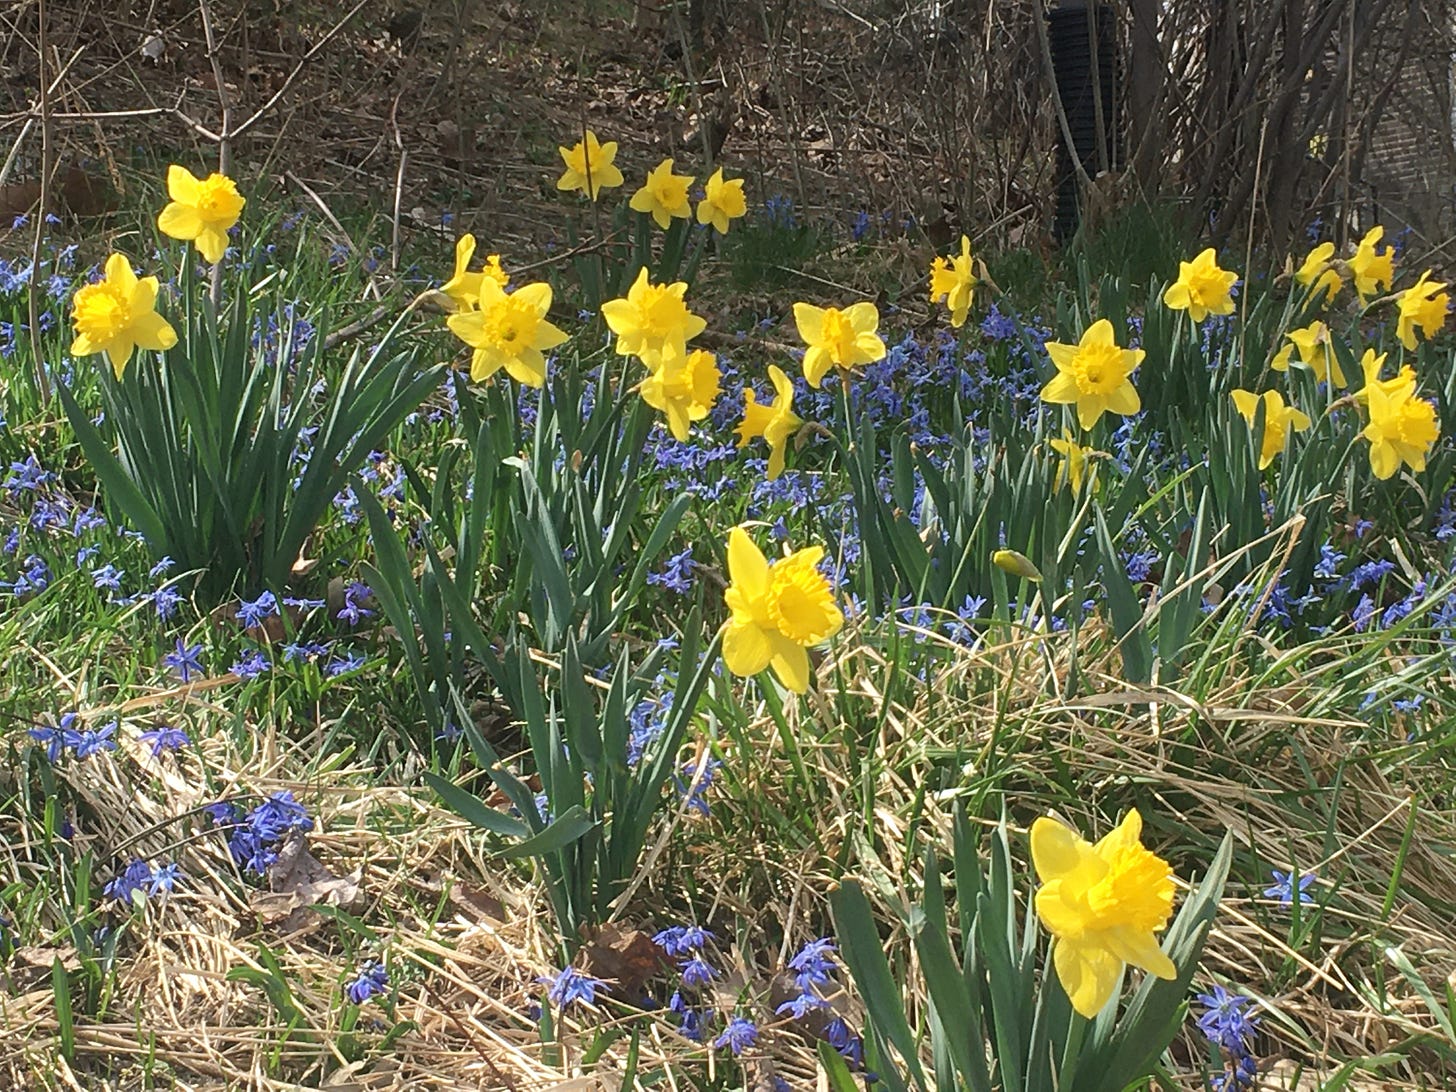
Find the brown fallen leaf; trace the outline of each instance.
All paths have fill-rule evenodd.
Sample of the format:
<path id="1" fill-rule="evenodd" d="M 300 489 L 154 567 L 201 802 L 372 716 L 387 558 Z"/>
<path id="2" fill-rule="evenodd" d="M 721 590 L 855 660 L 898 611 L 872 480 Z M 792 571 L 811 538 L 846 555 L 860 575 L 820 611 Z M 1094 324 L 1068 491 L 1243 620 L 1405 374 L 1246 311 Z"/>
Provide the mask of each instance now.
<path id="1" fill-rule="evenodd" d="M 280 849 L 277 861 L 269 867 L 267 875 L 270 891 L 255 893 L 250 900 L 250 907 L 264 923 L 286 922 L 285 928 L 300 928 L 309 922 L 307 908 L 317 905 L 328 905 L 347 910 L 358 905 L 363 897 L 359 885 L 363 870 L 358 870 L 345 877 L 336 876 L 309 851 L 306 833 L 293 831 Z"/>
<path id="2" fill-rule="evenodd" d="M 610 922 L 602 926 L 582 950 L 584 969 L 590 975 L 612 983 L 617 996 L 628 1001 L 641 997 L 647 980 L 673 967 L 663 951 L 647 933 L 633 929 L 625 929 Z"/>

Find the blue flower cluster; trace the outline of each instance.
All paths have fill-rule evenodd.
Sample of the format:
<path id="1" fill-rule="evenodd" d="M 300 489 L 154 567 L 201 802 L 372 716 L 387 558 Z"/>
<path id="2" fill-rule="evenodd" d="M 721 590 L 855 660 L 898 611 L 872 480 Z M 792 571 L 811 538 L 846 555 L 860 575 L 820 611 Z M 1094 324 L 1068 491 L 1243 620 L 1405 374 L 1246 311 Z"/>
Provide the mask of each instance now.
<path id="1" fill-rule="evenodd" d="M 96 728 L 80 728 L 79 714 L 69 711 L 59 717 L 55 726 L 40 725 L 29 729 L 28 734 L 32 740 L 45 747 L 47 760 L 54 763 L 69 751 L 77 760 L 85 760 L 106 751 L 114 751 L 118 748 L 115 736 L 119 723 L 115 720 Z"/>
<path id="2" fill-rule="evenodd" d="M 714 1009 L 702 1003 L 701 991 L 720 975 L 706 958 L 705 949 L 715 934 L 700 925 L 669 926 L 654 935 L 653 940 L 669 958 L 679 962 L 680 982 L 669 999 L 668 1010 L 678 1016 L 679 1032 L 694 1042 L 702 1042 L 706 1025 L 714 1019 Z"/>
<path id="3" fill-rule="evenodd" d="M 569 965 L 554 976 L 544 976 L 537 979 L 540 983 L 549 985 L 548 998 L 560 1011 L 577 1003 L 593 1008 L 596 1004 L 598 991 L 608 992 L 609 988 L 605 982 Z"/>
<path id="4" fill-rule="evenodd" d="M 1209 992 L 1197 995 L 1196 999 L 1206 1010 L 1198 1017 L 1198 1027 L 1226 1058 L 1224 1071 L 1209 1078 L 1209 1088 L 1214 1092 L 1235 1092 L 1253 1087 L 1258 1073 L 1257 1063 L 1252 1054 L 1252 1041 L 1259 1024 L 1258 1018 L 1245 1011 L 1252 1003 L 1251 998 L 1232 993 L 1220 985 L 1215 985 Z"/>
<path id="5" fill-rule="evenodd" d="M 823 995 L 833 984 L 839 967 L 833 957 L 836 947 L 831 937 L 822 937 L 806 942 L 787 963 L 799 994 L 777 1006 L 776 1014 L 801 1020 L 815 1012 L 830 1012 L 833 1008 Z M 826 1040 L 856 1071 L 863 1068 L 863 1039 L 852 1031 L 844 1019 L 836 1014 L 824 1024 L 823 1033 Z"/>
<path id="6" fill-rule="evenodd" d="M 247 872 L 262 876 L 277 859 L 279 846 L 289 833 L 296 831 L 306 833 L 313 829 L 314 821 L 304 806 L 297 802 L 288 790 L 273 794 L 250 811 L 232 800 L 219 801 L 203 808 L 217 828 L 227 833 L 229 850 L 235 862 Z"/>
<path id="7" fill-rule="evenodd" d="M 375 996 L 384 992 L 389 986 L 389 976 L 384 966 L 376 960 L 368 960 L 361 966 L 353 979 L 348 982 L 345 988 L 345 996 L 354 1005 L 362 1005 Z"/>
<path id="8" fill-rule="evenodd" d="M 143 896 L 157 896 L 172 892 L 181 875 L 180 868 L 175 862 L 155 867 L 143 860 L 134 859 L 115 877 L 105 885 L 103 891 L 105 896 L 123 903 L 131 903 L 138 892 Z"/>

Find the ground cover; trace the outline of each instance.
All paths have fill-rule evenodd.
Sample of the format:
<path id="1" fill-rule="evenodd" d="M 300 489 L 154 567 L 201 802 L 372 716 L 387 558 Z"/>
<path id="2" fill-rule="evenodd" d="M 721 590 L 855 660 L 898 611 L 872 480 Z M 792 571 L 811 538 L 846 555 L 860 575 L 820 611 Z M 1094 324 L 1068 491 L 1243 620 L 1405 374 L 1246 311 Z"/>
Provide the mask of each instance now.
<path id="1" fill-rule="evenodd" d="M 17 1086 L 589 1087 L 849 1087 L 978 1087 L 978 1056 L 997 1087 L 1095 1084 L 1117 1070 L 1101 1049 L 1152 1042 L 1150 1069 L 1170 1086 L 1442 1087 L 1453 1060 L 1450 1004 L 1453 372 L 1441 290 L 1412 289 L 1423 266 L 1376 233 L 1339 254 L 1259 255 L 1230 277 L 1193 256 L 1135 278 L 1105 247 L 1023 277 L 1028 258 L 949 247 L 909 292 L 874 273 L 909 244 L 900 225 L 814 221 L 778 193 L 736 193 L 698 162 L 616 179 L 608 153 L 572 132 L 546 180 L 589 192 L 559 194 L 562 252 L 486 260 L 444 233 L 386 278 L 366 246 L 340 250 L 329 219 L 253 188 L 218 263 L 190 240 L 216 210 L 185 182 L 156 200 L 99 238 L 0 266 L 4 691 L 3 1062 Z M 1032 924 L 1040 917 L 1065 952 L 1078 941 L 1031 892 L 1057 870 L 1027 833 L 1050 813 L 1093 842 L 1132 812 L 1177 879 L 1176 908 L 1205 906 L 1211 930 L 1186 929 L 1172 995 L 1131 970 L 1122 1026 L 1071 1015 L 1081 995 Z M 1005 966 L 983 982 L 972 964 L 998 950 L 974 893 L 985 882 L 1016 932 Z M 121 281 L 134 351 L 86 316 Z M 165 338 L 125 277 L 155 276 Z M 1227 867 L 1227 881 L 1199 904 L 1196 882 Z"/>

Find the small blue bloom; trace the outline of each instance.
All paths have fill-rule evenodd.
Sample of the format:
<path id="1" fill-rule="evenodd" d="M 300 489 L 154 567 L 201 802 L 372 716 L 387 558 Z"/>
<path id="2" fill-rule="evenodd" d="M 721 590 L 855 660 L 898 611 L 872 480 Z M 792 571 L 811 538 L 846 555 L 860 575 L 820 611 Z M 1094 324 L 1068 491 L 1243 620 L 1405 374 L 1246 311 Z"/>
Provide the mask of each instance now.
<path id="1" fill-rule="evenodd" d="M 347 984 L 345 991 L 348 1000 L 355 1005 L 362 1005 L 375 995 L 383 993 L 389 986 L 389 976 L 384 966 L 376 960 L 370 960 L 362 965 L 354 979 Z"/>
<path id="2" fill-rule="evenodd" d="M 1277 900 L 1284 905 L 1292 905 L 1297 896 L 1300 905 L 1312 903 L 1314 898 L 1306 893 L 1316 877 L 1314 873 L 1303 874 L 1297 881 L 1297 891 L 1293 873 L 1274 869 L 1270 871 L 1275 881 L 1273 885 L 1264 889 L 1263 894 L 1265 898 Z"/>
<path id="3" fill-rule="evenodd" d="M 538 982 L 549 984 L 548 999 L 561 1010 L 577 1002 L 593 1008 L 596 1003 L 596 992 L 609 990 L 606 983 L 573 967 L 567 967 L 555 976 L 544 976 L 537 979 Z"/>
<path id="4" fill-rule="evenodd" d="M 699 988 L 708 984 L 719 975 L 719 972 L 700 956 L 694 955 L 682 965 L 682 981 L 684 985 L 693 988 Z"/>
<path id="5" fill-rule="evenodd" d="M 176 751 L 191 744 L 191 740 L 184 730 L 159 722 L 150 730 L 139 734 L 140 741 L 150 745 L 153 758 L 158 757 L 166 751 Z"/>
<path id="6" fill-rule="evenodd" d="M 190 682 L 194 674 L 201 675 L 206 673 L 199 659 L 204 647 L 199 643 L 188 647 L 182 638 L 176 638 L 174 651 L 164 656 L 163 663 L 178 674 L 182 683 Z"/>
<path id="7" fill-rule="evenodd" d="M 756 1044 L 758 1036 L 758 1027 L 752 1022 L 738 1014 L 731 1018 L 724 1031 L 714 1040 L 713 1049 L 720 1049 L 727 1046 L 736 1058 L 746 1049 Z"/>

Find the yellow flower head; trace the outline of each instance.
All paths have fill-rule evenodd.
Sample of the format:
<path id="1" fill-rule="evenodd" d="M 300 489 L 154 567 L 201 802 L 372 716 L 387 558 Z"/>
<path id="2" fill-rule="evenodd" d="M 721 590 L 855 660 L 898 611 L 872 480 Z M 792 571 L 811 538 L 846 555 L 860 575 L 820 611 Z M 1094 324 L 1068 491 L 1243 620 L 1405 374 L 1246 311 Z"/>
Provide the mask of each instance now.
<path id="1" fill-rule="evenodd" d="M 661 229 L 668 229 L 673 217 L 688 219 L 692 215 L 687 193 L 694 180 L 692 176 L 673 174 L 674 159 L 666 158 L 647 175 L 645 183 L 631 198 L 630 207 L 635 211 L 650 214 Z"/>
<path id="2" fill-rule="evenodd" d="M 507 286 L 509 279 L 503 268 L 498 254 L 489 255 L 482 270 L 473 272 L 468 269 L 476 248 L 476 240 L 472 233 L 466 233 L 457 241 L 455 253 L 455 267 L 451 278 L 439 290 L 450 299 L 456 311 L 465 311 L 476 307 L 480 293 L 482 280 L 489 278 L 502 288 Z"/>
<path id="3" fill-rule="evenodd" d="M 727 554 L 730 583 L 724 596 L 731 615 L 724 627 L 722 649 L 724 663 L 733 674 L 750 677 L 770 667 L 784 687 L 799 694 L 808 690 L 811 669 L 806 648 L 826 641 L 839 631 L 845 619 L 833 596 L 828 579 L 817 569 L 824 552 L 819 546 L 801 549 L 770 564 L 741 526 L 730 531 Z"/>
<path id="4" fill-rule="evenodd" d="M 962 235 L 960 241 L 960 254 L 948 258 L 939 256 L 933 260 L 930 271 L 930 298 L 932 305 L 944 299 L 951 314 L 951 322 L 954 329 L 963 326 L 973 300 L 973 291 L 978 279 L 974 275 L 968 237 Z"/>
<path id="5" fill-rule="evenodd" d="M 1215 250 L 1208 247 L 1191 262 L 1180 262 L 1179 278 L 1165 290 L 1163 304 L 1174 310 L 1187 310 L 1194 323 L 1201 323 L 1209 315 L 1227 315 L 1234 311 L 1232 289 L 1238 278 L 1237 273 L 1221 269 L 1217 264 Z"/>
<path id="6" fill-rule="evenodd" d="M 744 448 L 751 439 L 762 436 L 769 443 L 770 455 L 767 470 L 767 480 L 774 480 L 781 474 L 785 464 L 785 451 L 788 439 L 803 424 L 803 420 L 792 412 L 793 384 L 784 372 L 776 366 L 770 365 L 768 369 L 770 378 L 775 390 L 775 397 L 770 406 L 758 403 L 752 388 L 744 388 L 745 405 L 743 421 L 736 430 L 739 450 Z"/>
<path id="7" fill-rule="evenodd" d="M 1265 469 L 1271 464 L 1276 456 L 1285 450 L 1291 429 L 1302 432 L 1310 427 L 1311 421 L 1307 415 L 1291 406 L 1286 405 L 1281 394 L 1273 390 L 1266 392 L 1261 396 L 1242 389 L 1235 389 L 1232 393 L 1232 398 L 1237 410 L 1247 421 L 1251 429 L 1255 426 L 1259 404 L 1263 403 L 1265 411 L 1264 429 L 1259 460 L 1259 469 Z"/>
<path id="8" fill-rule="evenodd" d="M 1305 327 L 1289 331 L 1286 336 L 1288 343 L 1274 356 L 1270 366 L 1277 371 L 1287 371 L 1296 351 L 1299 361 L 1311 368 L 1318 382 L 1330 382 L 1339 387 L 1344 387 L 1347 381 L 1333 348 L 1331 331 L 1322 321 L 1316 321 Z"/>
<path id="9" fill-rule="evenodd" d="M 1375 294 L 1383 287 L 1388 290 L 1393 283 L 1394 271 L 1394 251 L 1388 247 L 1377 253 L 1375 247 L 1383 235 L 1383 227 L 1378 225 L 1370 229 L 1362 239 L 1348 264 L 1352 272 L 1356 288 L 1362 303 Z"/>
<path id="10" fill-rule="evenodd" d="M 647 404 L 666 414 L 671 432 L 678 441 L 687 441 L 691 422 L 701 420 L 707 416 L 719 393 L 721 373 L 712 354 L 704 350 L 696 350 L 686 357 L 664 362 L 662 366 L 652 370 L 640 387 L 641 396 Z"/>
<path id="11" fill-rule="evenodd" d="M 1042 816 L 1033 823 L 1030 834 L 1033 862 L 1041 884 L 1035 896 L 1035 909 L 1042 924 L 1054 938 L 1053 961 L 1057 975 L 1075 1010 L 1089 1019 L 1097 1015 L 1110 999 L 1126 963 L 1168 980 L 1177 978 L 1177 968 L 1160 947 L 1154 934 L 1166 927 L 1172 911 L 1174 887 L 1170 865 L 1140 844 L 1141 818 L 1133 809 L 1120 825 L 1093 846 L 1058 820 Z"/>
<path id="12" fill-rule="evenodd" d="M 1064 427 L 1061 439 L 1053 438 L 1049 441 L 1051 446 L 1062 458 L 1059 464 L 1054 488 L 1059 489 L 1065 484 L 1070 485 L 1072 491 L 1075 495 L 1080 492 L 1083 479 L 1087 477 L 1090 464 L 1089 456 L 1094 453 L 1092 448 L 1078 444 L 1071 430 Z"/>
<path id="13" fill-rule="evenodd" d="M 455 313 L 447 317 L 448 327 L 463 341 L 474 349 L 471 366 L 471 378 L 480 383 L 502 368 L 520 383 L 534 387 L 543 386 L 546 374 L 544 351 L 569 340 L 566 333 L 546 320 L 552 301 L 552 289 L 548 283 L 527 284 L 508 294 L 494 279 L 484 278 L 481 283 L 477 309 Z"/>
<path id="14" fill-rule="evenodd" d="M 1423 471 L 1429 451 L 1439 438 L 1440 433 L 1435 404 L 1415 396 L 1416 378 L 1413 370 L 1406 365 L 1396 378 L 1389 380 L 1371 380 L 1372 372 L 1367 371 L 1367 385 L 1362 394 L 1369 411 L 1369 422 L 1361 433 L 1371 443 L 1370 456 L 1372 471 L 1381 480 L 1393 477 L 1403 462 L 1417 472 Z M 1373 371 L 1378 374 L 1378 363 Z"/>
<path id="15" fill-rule="evenodd" d="M 75 357 L 105 352 L 113 367 L 116 378 L 120 380 L 135 348 L 164 351 L 173 347 L 178 341 L 176 330 L 154 309 L 159 288 L 157 277 L 136 278 L 127 257 L 115 252 L 107 260 L 104 279 L 81 287 L 74 296 L 72 320 L 76 333 L 70 351 Z"/>
<path id="16" fill-rule="evenodd" d="M 725 180 L 721 166 L 705 183 L 705 195 L 698 205 L 696 214 L 698 223 L 705 225 L 711 224 L 719 234 L 726 234 L 731 220 L 743 217 L 747 211 L 743 179 Z"/>
<path id="17" fill-rule="evenodd" d="M 1049 342 L 1044 346 L 1059 373 L 1041 390 L 1041 399 L 1052 404 L 1075 404 L 1080 426 L 1089 431 L 1106 411 L 1128 416 L 1140 410 L 1140 399 L 1129 377 L 1145 357 L 1144 349 L 1126 350 L 1117 346 L 1112 325 L 1107 319 L 1100 319 L 1086 330 L 1077 346 Z"/>
<path id="18" fill-rule="evenodd" d="M 1294 275 L 1294 281 L 1311 290 L 1311 298 L 1318 301 L 1323 293 L 1323 302 L 1327 303 L 1337 295 L 1343 283 L 1341 275 L 1333 263 L 1334 243 L 1328 241 L 1313 248 Z"/>
<path id="19" fill-rule="evenodd" d="M 1430 270 L 1423 272 L 1415 285 L 1405 291 L 1399 299 L 1398 335 L 1403 346 L 1410 351 L 1414 351 L 1417 344 L 1417 331 L 1428 340 L 1444 326 L 1449 306 L 1449 295 L 1444 291 L 1446 284 L 1429 282 Z"/>
<path id="20" fill-rule="evenodd" d="M 1369 388 L 1377 383 L 1382 382 L 1379 378 L 1380 373 L 1388 356 L 1387 352 L 1376 355 L 1374 348 L 1367 348 L 1364 353 L 1360 362 L 1365 385 L 1363 389 L 1355 392 L 1353 397 L 1359 402 L 1363 403 L 1367 401 Z M 1410 372 L 1412 387 L 1414 383 L 1414 372 L 1407 368 L 1401 373 Z M 1400 377 L 1395 380 L 1382 381 L 1388 384 L 1398 382 Z"/>
<path id="21" fill-rule="evenodd" d="M 601 312 L 610 330 L 617 335 L 616 352 L 621 355 L 637 355 L 651 370 L 686 356 L 686 343 L 706 328 L 706 321 L 689 311 L 684 301 L 686 282 L 657 285 L 650 283 L 646 267 L 640 270 L 626 297 L 608 301 L 602 305 Z"/>
<path id="22" fill-rule="evenodd" d="M 874 305 L 867 302 L 856 303 L 842 310 L 835 308 L 820 308 L 803 302 L 794 304 L 793 310 L 799 334 L 808 346 L 803 361 L 803 372 L 811 387 L 818 389 L 831 367 L 836 365 L 846 370 L 857 365 L 874 362 L 886 357 L 887 349 L 882 339 L 877 335 L 878 313 Z"/>
<path id="23" fill-rule="evenodd" d="M 624 181 L 622 172 L 613 164 L 618 147 L 616 142 L 599 143 L 594 132 L 587 130 L 584 140 L 569 148 L 558 147 L 566 169 L 557 182 L 557 189 L 564 191 L 581 191 L 594 202 L 602 189 L 620 187 Z"/>
<path id="24" fill-rule="evenodd" d="M 198 250 L 208 262 L 215 264 L 220 261 L 227 247 L 227 233 L 237 222 L 245 203 L 232 179 L 216 172 L 200 180 L 184 167 L 173 164 L 168 168 L 167 183 L 170 200 L 159 215 L 158 227 L 166 236 L 185 241 L 194 241 Z"/>
<path id="25" fill-rule="evenodd" d="M 1018 551 L 1003 548 L 993 551 L 991 559 L 994 564 L 1008 574 L 1036 583 L 1042 582 L 1042 574 L 1030 559 Z"/>

